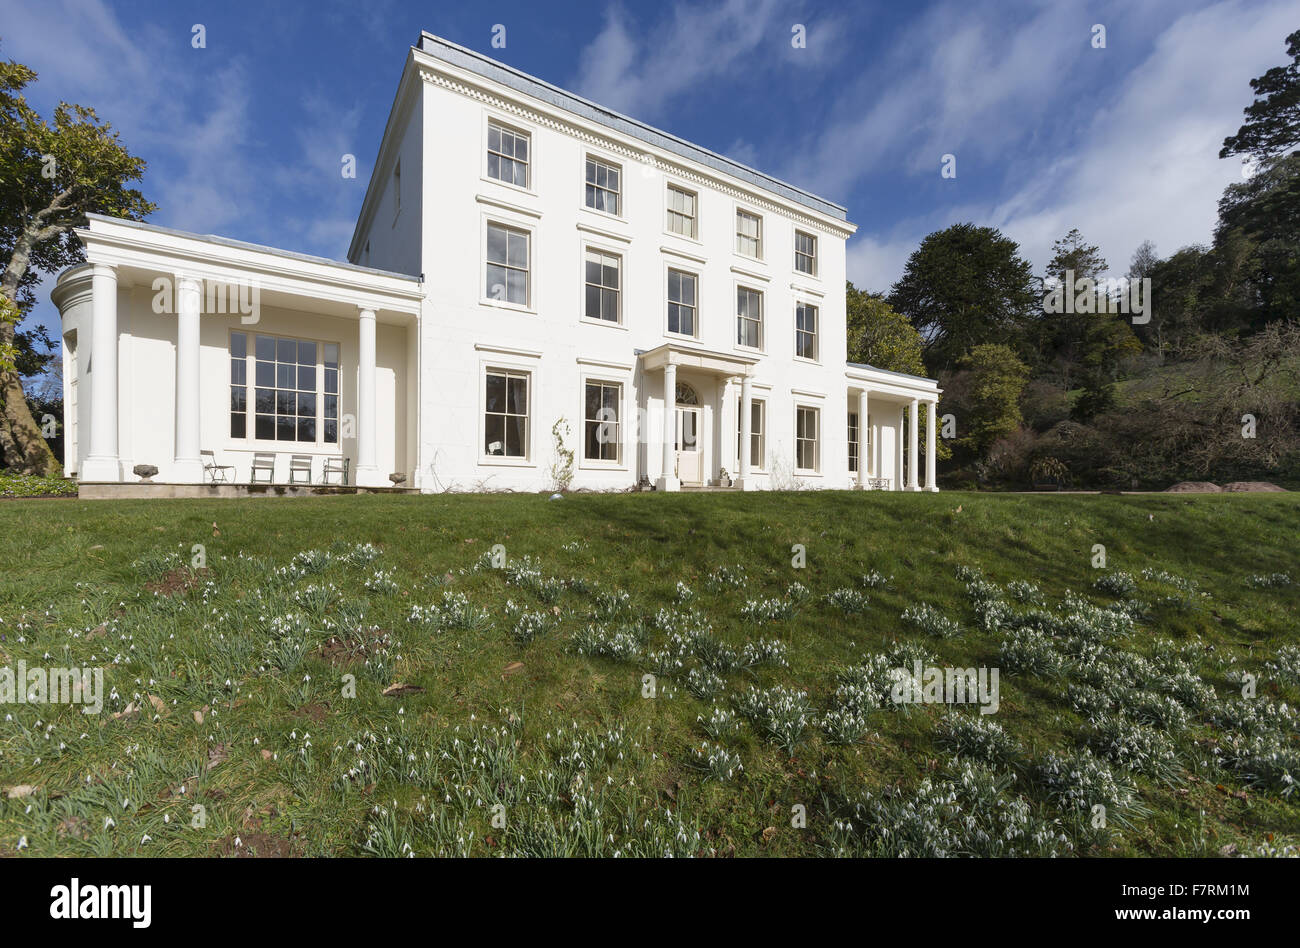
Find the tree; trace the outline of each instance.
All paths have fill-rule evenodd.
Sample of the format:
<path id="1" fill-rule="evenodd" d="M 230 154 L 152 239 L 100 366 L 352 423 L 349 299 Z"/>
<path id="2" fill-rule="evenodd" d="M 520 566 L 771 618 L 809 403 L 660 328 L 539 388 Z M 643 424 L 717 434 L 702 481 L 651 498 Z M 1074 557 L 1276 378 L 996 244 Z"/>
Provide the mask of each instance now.
<path id="1" fill-rule="evenodd" d="M 925 375 L 925 365 L 922 356 L 922 337 L 905 316 L 893 309 L 882 294 L 859 290 L 850 281 L 846 286 L 848 360 L 892 371 L 921 376 Z"/>
<path id="2" fill-rule="evenodd" d="M 0 451 L 6 468 L 24 473 L 51 474 L 60 468 L 36 425 L 24 395 L 19 361 L 24 345 L 31 352 L 35 340 L 16 327 L 35 300 L 33 290 L 42 273 L 55 273 L 83 259 L 84 252 L 72 231 L 84 222 L 87 211 L 140 220 L 156 209 L 138 190 L 125 185 L 142 177 L 146 162 L 128 152 L 111 126 L 100 120 L 92 108 L 60 102 L 48 124 L 27 102 L 22 92 L 37 74 L 25 65 L 11 61 L 0 64 L 0 260 L 4 261 L 0 281 Z"/>
<path id="3" fill-rule="evenodd" d="M 1141 346 L 1128 321 L 1108 295 L 1101 279 L 1109 267 L 1096 245 L 1089 245 L 1076 228 L 1053 244 L 1054 255 L 1047 268 L 1045 283 L 1063 284 L 1062 293 L 1072 296 L 1073 306 L 1059 306 L 1059 312 L 1043 312 L 1038 321 L 1037 352 L 1040 363 L 1051 368 L 1057 376 L 1063 389 L 1079 386 L 1083 391 L 1075 406 L 1075 417 L 1090 417 L 1113 403 L 1113 386 L 1119 358 L 1127 354 L 1140 352 Z M 1084 281 L 1092 281 L 1093 289 L 1089 291 Z"/>
<path id="4" fill-rule="evenodd" d="M 850 282 L 846 283 L 848 361 L 859 363 L 886 370 L 925 377 L 926 370 L 922 355 L 922 337 L 905 316 L 894 310 L 881 294 L 858 289 Z M 923 441 L 928 437 L 930 413 L 927 407 L 921 414 L 917 437 Z M 936 460 L 948 460 L 952 453 L 946 442 L 936 439 Z"/>
<path id="5" fill-rule="evenodd" d="M 887 301 L 893 308 L 905 314 L 924 337 L 923 354 L 930 374 L 953 368 L 965 354 L 980 344 L 1018 342 L 1036 307 L 1040 305 L 1030 264 L 1020 256 L 1018 245 L 994 228 L 962 223 L 928 235 L 907 262 L 903 276 L 893 287 Z"/>
<path id="6" fill-rule="evenodd" d="M 1150 277 L 1154 268 L 1161 262 L 1155 246 L 1151 240 L 1147 239 L 1140 244 L 1133 254 L 1127 276 L 1131 280 L 1140 280 Z"/>
<path id="7" fill-rule="evenodd" d="M 959 363 L 970 372 L 967 419 L 964 426 L 966 433 L 962 439 L 963 446 L 982 454 L 998 439 L 1016 432 L 1021 426 L 1020 398 L 1030 375 L 1029 370 L 1010 346 L 1002 344 L 982 344 L 973 348 Z"/>
<path id="8" fill-rule="evenodd" d="M 1300 309 L 1300 153 L 1267 160 L 1245 181 L 1229 185 L 1219 203 L 1219 221 L 1216 231 L 1216 251 L 1229 249 L 1234 230 L 1249 243 L 1248 277 L 1253 285 L 1257 307 L 1250 320 L 1256 328 L 1276 319 L 1294 316 Z"/>
<path id="9" fill-rule="evenodd" d="M 1235 135 L 1225 139 L 1219 158 L 1240 154 L 1250 155 L 1261 162 L 1283 154 L 1300 144 L 1300 29 L 1286 37 L 1287 51 L 1292 60 L 1288 65 L 1271 68 L 1262 76 L 1251 80 L 1250 85 L 1255 94 L 1255 101 L 1244 109 L 1246 120 Z"/>

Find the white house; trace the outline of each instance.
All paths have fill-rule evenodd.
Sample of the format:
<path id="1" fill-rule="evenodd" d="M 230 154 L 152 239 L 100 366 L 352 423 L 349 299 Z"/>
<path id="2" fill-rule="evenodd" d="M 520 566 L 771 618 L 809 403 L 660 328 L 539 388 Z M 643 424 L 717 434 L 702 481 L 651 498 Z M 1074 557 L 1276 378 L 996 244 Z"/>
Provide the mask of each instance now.
<path id="1" fill-rule="evenodd" d="M 572 451 L 573 487 L 597 490 L 727 484 L 744 489 L 793 487 L 922 489 L 935 490 L 934 424 L 920 459 L 918 410 L 932 411 L 940 393 L 935 381 L 845 362 L 845 241 L 854 231 L 844 208 L 424 32 L 408 56 L 345 263 L 235 241 L 92 215 L 80 234 L 88 261 L 61 274 L 51 296 L 62 314 L 66 419 L 64 468 L 84 482 L 133 482 L 135 464 L 156 465 L 161 483 L 200 484 L 224 473 L 232 482 L 343 479 L 362 487 L 387 485 L 393 472 L 420 490 L 548 490 L 558 458 Z M 273 470 L 252 470 L 258 455 L 272 455 Z"/>

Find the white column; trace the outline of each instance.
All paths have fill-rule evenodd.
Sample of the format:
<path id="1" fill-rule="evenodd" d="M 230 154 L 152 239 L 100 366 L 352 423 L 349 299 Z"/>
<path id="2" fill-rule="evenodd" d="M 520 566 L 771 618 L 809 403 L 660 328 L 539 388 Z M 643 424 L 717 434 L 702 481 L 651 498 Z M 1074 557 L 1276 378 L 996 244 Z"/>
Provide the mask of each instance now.
<path id="1" fill-rule="evenodd" d="M 894 451 L 895 457 L 895 476 L 893 480 L 893 489 L 897 491 L 905 490 L 905 443 L 904 436 L 905 432 L 906 406 L 899 409 Z"/>
<path id="2" fill-rule="evenodd" d="M 868 393 L 865 388 L 859 391 L 857 408 L 858 420 L 858 461 L 857 484 L 860 489 L 866 487 L 867 473 L 869 465 L 868 446 L 870 439 L 870 432 L 868 418 Z"/>
<path id="3" fill-rule="evenodd" d="M 680 482 L 676 475 L 675 416 L 676 365 L 670 362 L 664 365 L 664 397 L 662 455 L 661 475 L 656 484 L 657 490 L 668 491 L 676 491 L 680 489 Z"/>
<path id="4" fill-rule="evenodd" d="M 746 374 L 741 380 L 741 391 L 738 409 L 740 413 L 740 437 L 737 486 L 743 490 L 753 488 L 750 475 L 752 460 L 752 378 Z"/>
<path id="5" fill-rule="evenodd" d="M 908 459 L 907 490 L 912 491 L 919 490 L 918 475 L 919 417 L 919 403 L 918 399 L 911 399 L 909 407 Z"/>
<path id="6" fill-rule="evenodd" d="M 117 280 L 115 270 L 108 265 L 94 264 L 92 273 L 91 384 L 89 450 L 79 478 L 84 481 L 121 481 L 121 473 L 118 452 L 118 371 Z"/>
<path id="7" fill-rule="evenodd" d="M 357 451 L 356 484 L 360 486 L 387 486 L 387 478 L 381 477 L 377 464 L 376 452 L 376 318 L 373 310 L 362 308 L 359 312 L 358 385 L 357 392 Z"/>
<path id="8" fill-rule="evenodd" d="M 177 330 L 175 429 L 173 479 L 181 483 L 201 483 L 203 471 L 200 456 L 200 318 L 201 284 L 192 277 L 176 275 Z"/>
<path id="9" fill-rule="evenodd" d="M 937 410 L 937 401 L 928 401 L 927 406 L 926 475 L 925 490 L 934 492 L 938 491 L 936 479 L 937 475 L 936 464 L 936 434 L 938 425 Z"/>

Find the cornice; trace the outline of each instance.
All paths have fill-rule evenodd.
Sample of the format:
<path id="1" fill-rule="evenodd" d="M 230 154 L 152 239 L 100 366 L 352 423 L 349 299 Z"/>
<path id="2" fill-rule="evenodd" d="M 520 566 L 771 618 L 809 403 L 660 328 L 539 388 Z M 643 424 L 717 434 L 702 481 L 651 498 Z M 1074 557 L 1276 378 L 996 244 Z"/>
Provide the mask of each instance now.
<path id="1" fill-rule="evenodd" d="M 678 162 L 669 161 L 645 149 L 635 148 L 615 138 L 597 133 L 574 122 L 563 120 L 552 114 L 505 97 L 481 85 L 471 83 L 460 77 L 439 71 L 427 63 L 420 63 L 417 67 L 422 81 L 486 105 L 538 126 L 547 128 L 653 169 L 720 192 L 734 199 L 787 218 L 806 228 L 812 228 L 846 239 L 854 233 L 854 229 L 844 226 L 844 222 L 832 222 L 829 218 L 815 217 L 797 209 L 795 205 L 777 202 L 764 194 L 741 188 L 717 176 L 705 174 Z"/>

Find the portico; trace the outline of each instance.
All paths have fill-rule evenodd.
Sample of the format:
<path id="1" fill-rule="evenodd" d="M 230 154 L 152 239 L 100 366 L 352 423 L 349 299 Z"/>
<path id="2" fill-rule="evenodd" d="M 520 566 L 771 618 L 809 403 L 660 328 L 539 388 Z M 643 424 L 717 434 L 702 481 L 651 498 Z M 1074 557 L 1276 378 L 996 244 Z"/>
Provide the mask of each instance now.
<path id="1" fill-rule="evenodd" d="M 846 372 L 849 388 L 850 471 L 856 488 L 902 491 L 937 491 L 936 445 L 938 389 L 933 380 L 851 363 Z M 924 485 L 921 481 L 920 436 L 922 408 L 927 418 L 924 454 Z"/>
<path id="2" fill-rule="evenodd" d="M 248 481 L 254 453 L 275 453 L 278 479 L 287 479 L 290 456 L 308 457 L 313 483 L 322 482 L 326 459 L 349 457 L 356 487 L 387 487 L 393 470 L 413 478 L 417 469 L 418 328 L 423 296 L 418 280 L 316 258 L 90 215 L 89 227 L 79 232 L 88 261 L 63 273 L 51 295 L 63 321 L 65 403 L 75 415 L 67 420 L 64 465 L 84 483 L 132 481 L 131 470 L 139 462 L 159 467 L 159 483 L 203 484 L 205 451 L 235 468 L 234 481 Z"/>
<path id="3" fill-rule="evenodd" d="M 654 481 L 657 490 L 678 491 L 683 485 L 698 486 L 719 482 L 729 455 L 729 432 L 735 430 L 738 418 L 740 427 L 740 453 L 731 486 L 743 490 L 757 487 L 750 475 L 750 423 L 752 399 L 752 380 L 757 359 L 734 353 L 719 352 L 676 343 L 667 343 L 641 354 L 640 359 L 645 378 L 660 375 L 661 383 L 658 405 L 657 443 L 659 447 L 658 477 Z M 643 417 L 651 415 L 648 385 Z"/>

